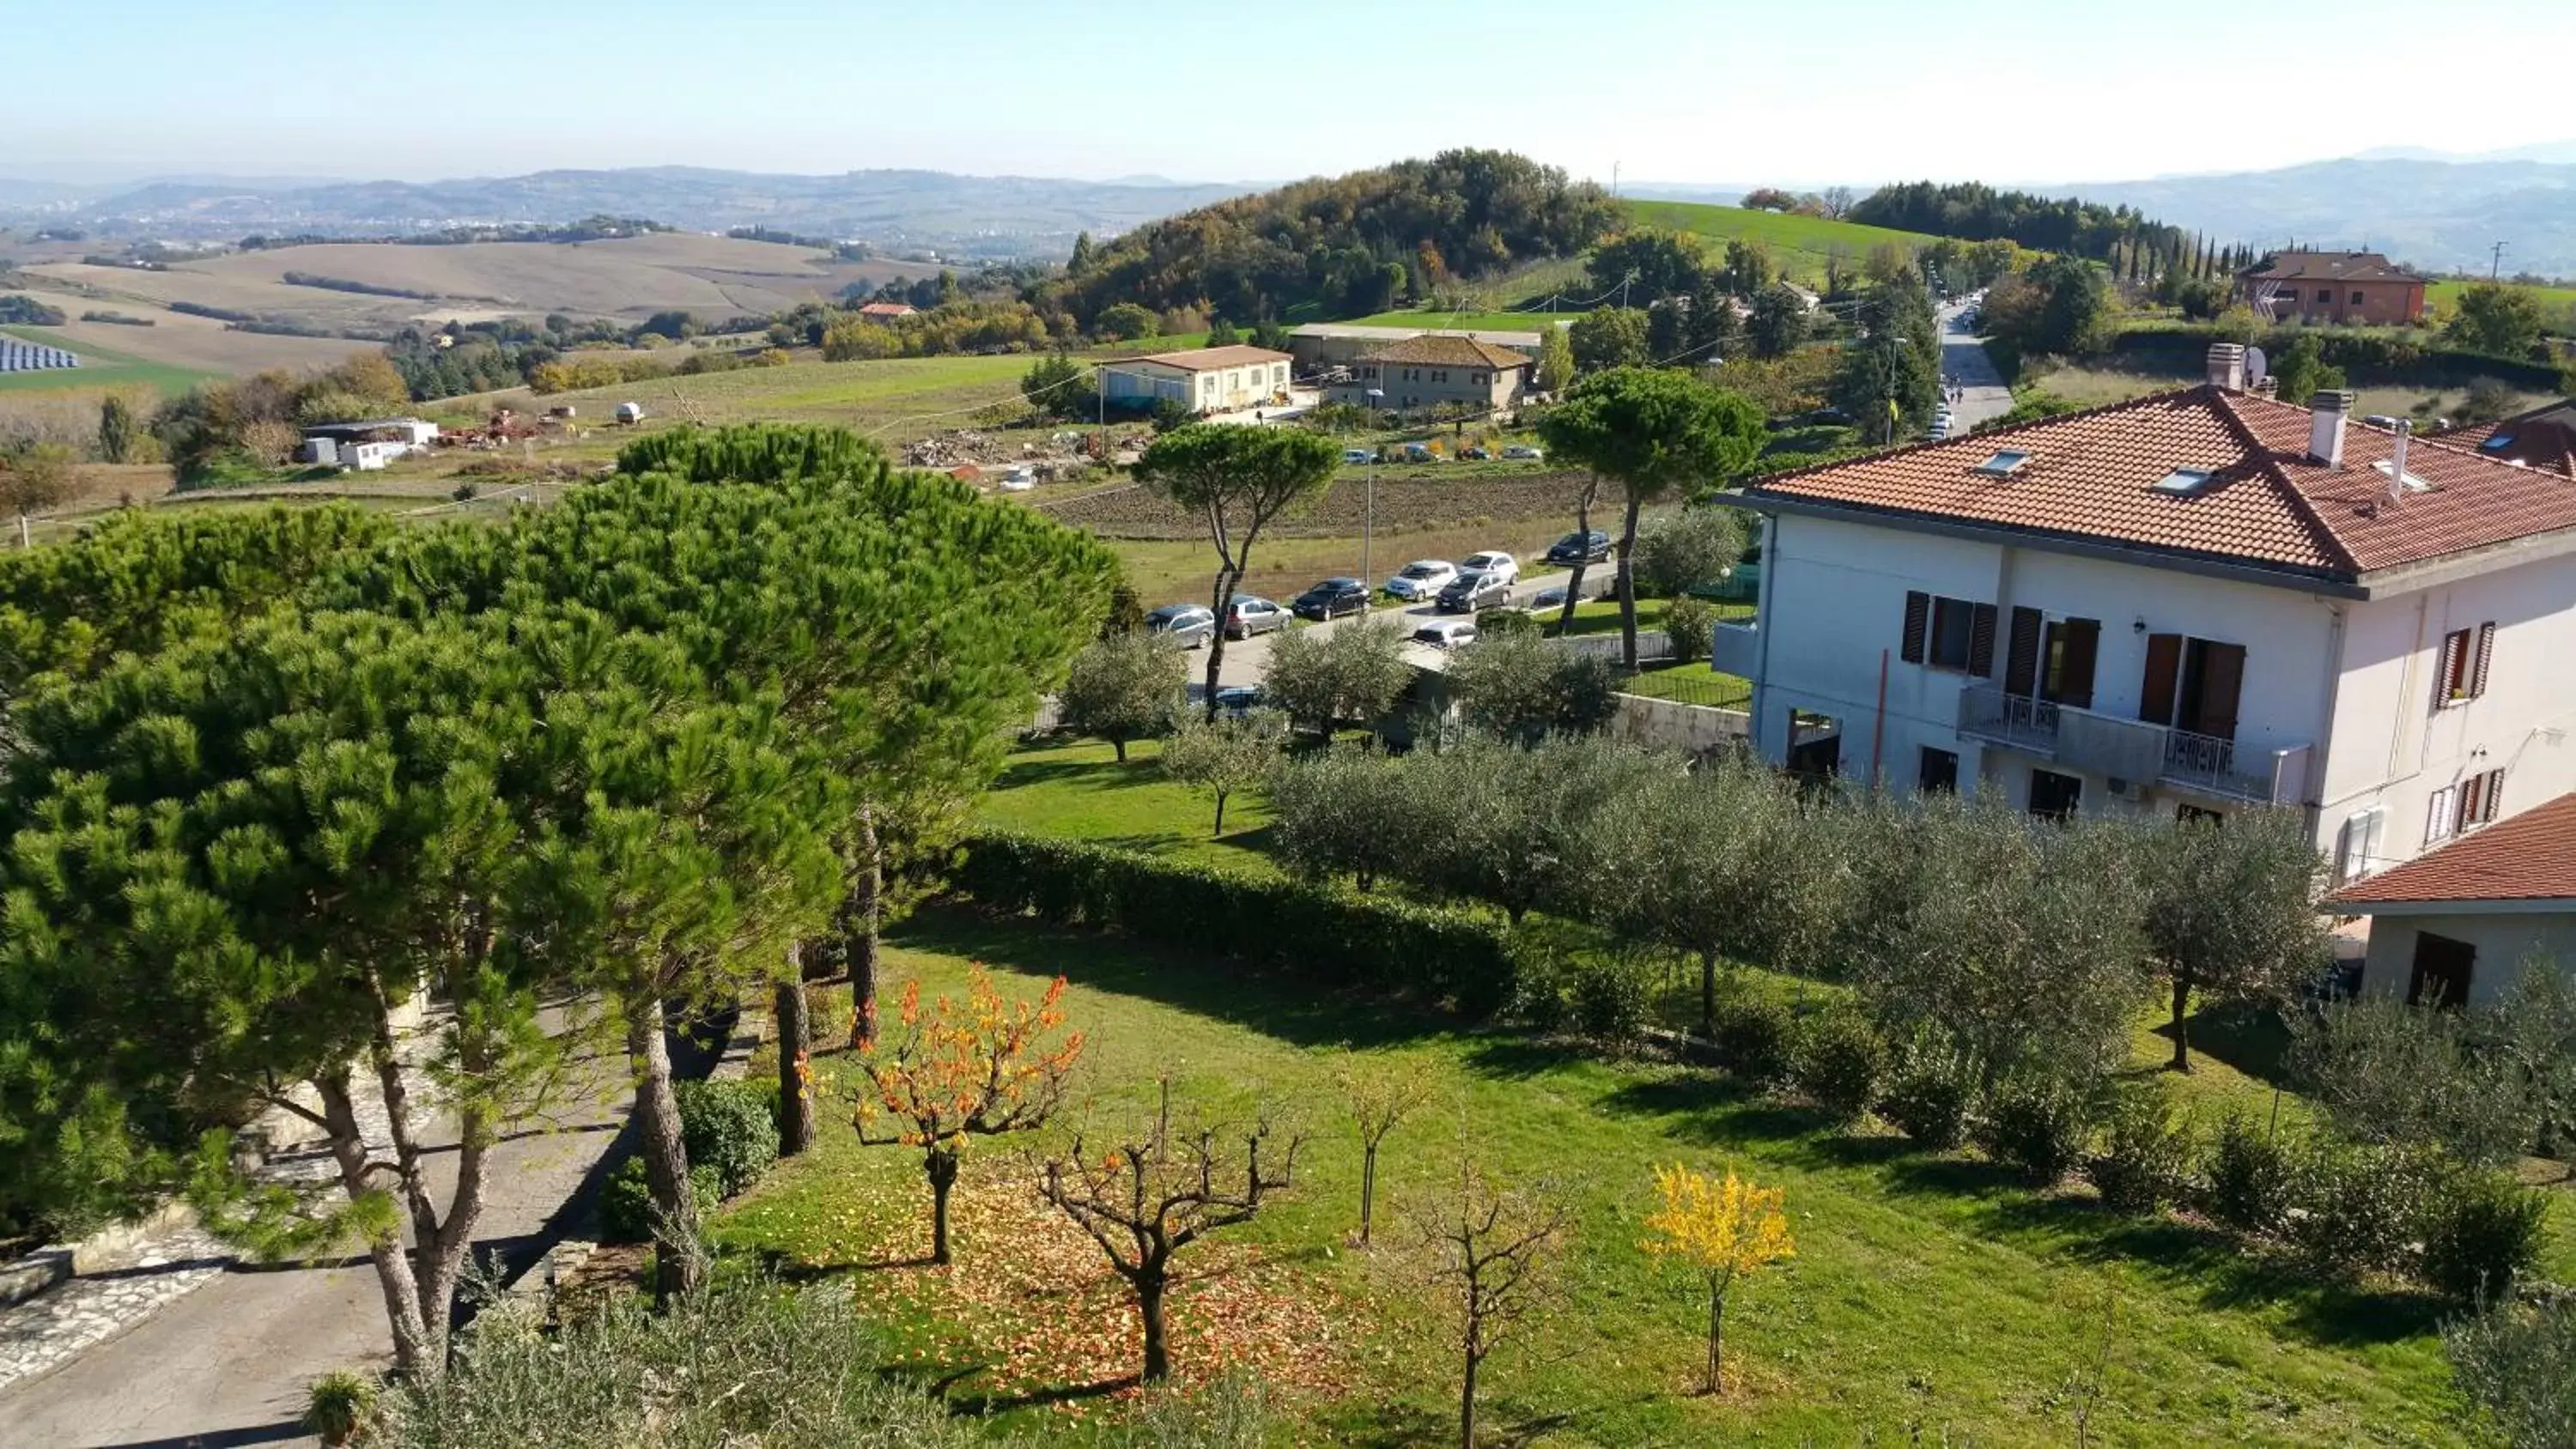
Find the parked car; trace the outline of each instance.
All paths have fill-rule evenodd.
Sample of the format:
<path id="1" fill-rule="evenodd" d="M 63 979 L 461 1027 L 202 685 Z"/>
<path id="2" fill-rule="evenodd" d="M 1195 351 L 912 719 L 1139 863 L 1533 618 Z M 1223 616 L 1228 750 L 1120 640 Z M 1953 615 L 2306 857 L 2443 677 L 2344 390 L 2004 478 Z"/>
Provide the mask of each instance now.
<path id="1" fill-rule="evenodd" d="M 1568 589 L 1561 585 L 1543 589 L 1531 598 L 1528 607 L 1535 612 L 1561 609 L 1566 601 Z"/>
<path id="2" fill-rule="evenodd" d="M 1504 584 L 1517 583 L 1518 565 L 1513 555 L 1499 551 L 1484 551 L 1471 555 L 1459 564 L 1460 573 L 1476 573 L 1497 575 Z"/>
<path id="3" fill-rule="evenodd" d="M 1342 453 L 1342 461 L 1347 464 L 1365 464 L 1375 461 L 1376 456 L 1373 451 L 1363 448 L 1346 448 Z"/>
<path id="4" fill-rule="evenodd" d="M 1445 560 L 1418 560 L 1409 563 L 1385 584 L 1385 592 L 1398 599 L 1413 603 L 1428 602 L 1458 574 L 1457 566 Z"/>
<path id="5" fill-rule="evenodd" d="M 1366 613 L 1372 593 L 1363 580 L 1349 577 L 1335 577 L 1317 583 L 1291 601 L 1291 610 L 1298 616 L 1316 620 L 1327 620 L 1345 614 Z"/>
<path id="6" fill-rule="evenodd" d="M 1224 625 L 1226 637 L 1230 639 L 1244 639 L 1286 627 L 1291 618 L 1288 610 L 1274 601 L 1257 596 L 1237 594 L 1230 601 Z"/>
<path id="7" fill-rule="evenodd" d="M 1504 448 L 1502 456 L 1508 460 L 1542 461 L 1544 452 L 1539 447 L 1528 445 L 1511 445 Z"/>
<path id="8" fill-rule="evenodd" d="M 1437 462 L 1439 456 L 1427 444 L 1417 442 L 1404 444 L 1402 450 L 1405 461 L 1418 463 Z"/>
<path id="9" fill-rule="evenodd" d="M 1506 605 L 1511 601 L 1512 593 L 1509 581 L 1497 574 L 1486 572 L 1462 572 L 1441 589 L 1436 599 L 1436 608 L 1443 613 L 1473 613 L 1484 608 Z"/>
<path id="10" fill-rule="evenodd" d="M 1585 533 L 1568 533 L 1552 544 L 1545 554 L 1545 563 L 1556 566 L 1571 566 L 1578 563 L 1593 564 L 1607 561 L 1611 552 L 1612 541 L 1606 531 L 1596 529 Z"/>
<path id="11" fill-rule="evenodd" d="M 1145 617 L 1147 631 L 1184 648 L 1195 648 L 1207 644 L 1215 633 L 1215 616 L 1207 607 L 1193 605 L 1167 605 L 1152 611 Z"/>
<path id="12" fill-rule="evenodd" d="M 1230 717 L 1240 719 L 1264 702 L 1263 692 L 1258 686 L 1234 685 L 1219 688 L 1214 696 L 1217 709 Z"/>
<path id="13" fill-rule="evenodd" d="M 1470 445 L 1459 450 L 1456 456 L 1462 461 L 1484 461 L 1489 459 L 1491 455 L 1486 448 L 1480 445 Z"/>
<path id="14" fill-rule="evenodd" d="M 1478 634 L 1472 619 L 1435 620 L 1415 629 L 1410 637 L 1413 643 L 1441 649 L 1452 649 L 1474 642 Z"/>
<path id="15" fill-rule="evenodd" d="M 2393 431 L 2398 426 L 2400 419 L 2390 415 L 2373 414 L 2364 416 L 2361 421 L 2368 425 Z"/>

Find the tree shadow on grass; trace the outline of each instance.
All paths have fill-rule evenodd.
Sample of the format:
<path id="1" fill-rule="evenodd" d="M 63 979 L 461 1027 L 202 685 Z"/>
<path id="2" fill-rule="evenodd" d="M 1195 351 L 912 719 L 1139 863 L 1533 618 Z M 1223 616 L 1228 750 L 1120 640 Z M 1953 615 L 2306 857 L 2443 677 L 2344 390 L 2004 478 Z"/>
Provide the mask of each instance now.
<path id="1" fill-rule="evenodd" d="M 2188 1015 L 2186 1022 L 2191 1052 L 2195 1058 L 2206 1056 L 2269 1086 L 2292 1088 L 2285 1060 L 2292 1040 L 2289 1028 L 2278 1012 L 2268 1007 L 2232 1004 L 2210 1005 Z M 2169 1043 L 2173 1036 L 2169 1021 L 2153 1029 L 2153 1034 Z"/>
<path id="2" fill-rule="evenodd" d="M 1003 790 L 1070 782 L 1076 782 L 1103 789 L 1124 788 L 1170 782 L 1156 760 L 1133 758 L 1123 764 L 1114 760 L 1026 760 L 1007 765 L 997 778 L 994 789 Z"/>
<path id="3" fill-rule="evenodd" d="M 982 1417 L 1018 1409 L 1044 1407 L 1105 1397 L 1138 1387 L 1143 1380 L 1133 1374 L 1088 1384 L 1057 1386 L 1015 1394 L 964 1394 L 949 1392 L 944 1395 L 946 1405 L 953 1414 L 965 1417 Z M 960 1380 L 981 1371 L 982 1365 L 960 1371 L 952 1381 Z"/>
<path id="4" fill-rule="evenodd" d="M 1038 976 L 1060 975 L 1083 987 L 1146 998 L 1304 1047 L 1342 1043 L 1366 1049 L 1454 1030 L 1455 1019 L 1381 995 L 1323 986 L 1285 969 L 1178 951 L 1126 937 L 995 915 L 953 905 L 926 906 L 887 934 L 891 945 L 944 953 Z"/>

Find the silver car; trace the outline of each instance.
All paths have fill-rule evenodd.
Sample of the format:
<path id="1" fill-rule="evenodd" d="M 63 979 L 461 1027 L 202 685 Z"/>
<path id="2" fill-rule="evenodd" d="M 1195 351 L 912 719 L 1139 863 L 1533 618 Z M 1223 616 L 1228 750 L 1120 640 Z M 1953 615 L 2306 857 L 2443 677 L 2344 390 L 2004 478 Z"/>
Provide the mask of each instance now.
<path id="1" fill-rule="evenodd" d="M 1445 560 L 1416 560 L 1408 564 L 1386 583 L 1385 592 L 1395 598 L 1411 603 L 1430 602 L 1460 572 L 1455 565 Z"/>

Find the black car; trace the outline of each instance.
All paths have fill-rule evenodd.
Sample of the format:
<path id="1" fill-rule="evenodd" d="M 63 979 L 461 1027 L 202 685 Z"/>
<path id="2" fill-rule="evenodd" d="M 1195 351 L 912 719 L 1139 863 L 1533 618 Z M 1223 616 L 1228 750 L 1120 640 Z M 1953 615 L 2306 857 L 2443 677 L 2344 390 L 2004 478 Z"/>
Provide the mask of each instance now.
<path id="1" fill-rule="evenodd" d="M 1496 575 L 1482 572 L 1463 573 L 1441 590 L 1436 599 L 1436 611 L 1444 613 L 1473 613 L 1485 608 L 1510 604 L 1511 586 Z"/>
<path id="2" fill-rule="evenodd" d="M 1607 561 L 1611 552 L 1611 538 L 1605 531 L 1595 529 L 1585 533 L 1569 533 L 1558 540 L 1546 551 L 1545 562 L 1551 565 L 1570 566 L 1578 563 L 1595 564 Z"/>
<path id="3" fill-rule="evenodd" d="M 1321 581 L 1291 600 L 1291 611 L 1298 616 L 1314 620 L 1327 620 L 1341 615 L 1365 613 L 1369 606 L 1371 591 L 1366 583 L 1357 578 L 1337 577 Z"/>

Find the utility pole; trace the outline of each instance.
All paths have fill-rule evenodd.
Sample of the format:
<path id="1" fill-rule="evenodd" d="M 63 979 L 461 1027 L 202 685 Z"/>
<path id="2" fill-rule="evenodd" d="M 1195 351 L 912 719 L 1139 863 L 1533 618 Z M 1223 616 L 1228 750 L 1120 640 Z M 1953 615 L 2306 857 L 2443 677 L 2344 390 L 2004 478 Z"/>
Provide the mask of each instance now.
<path id="1" fill-rule="evenodd" d="M 2490 278 L 2491 282 L 2498 280 L 2500 275 L 2500 264 L 2502 252 L 2507 249 L 2507 242 L 2499 240 L 2492 245 L 2491 268 Z"/>

